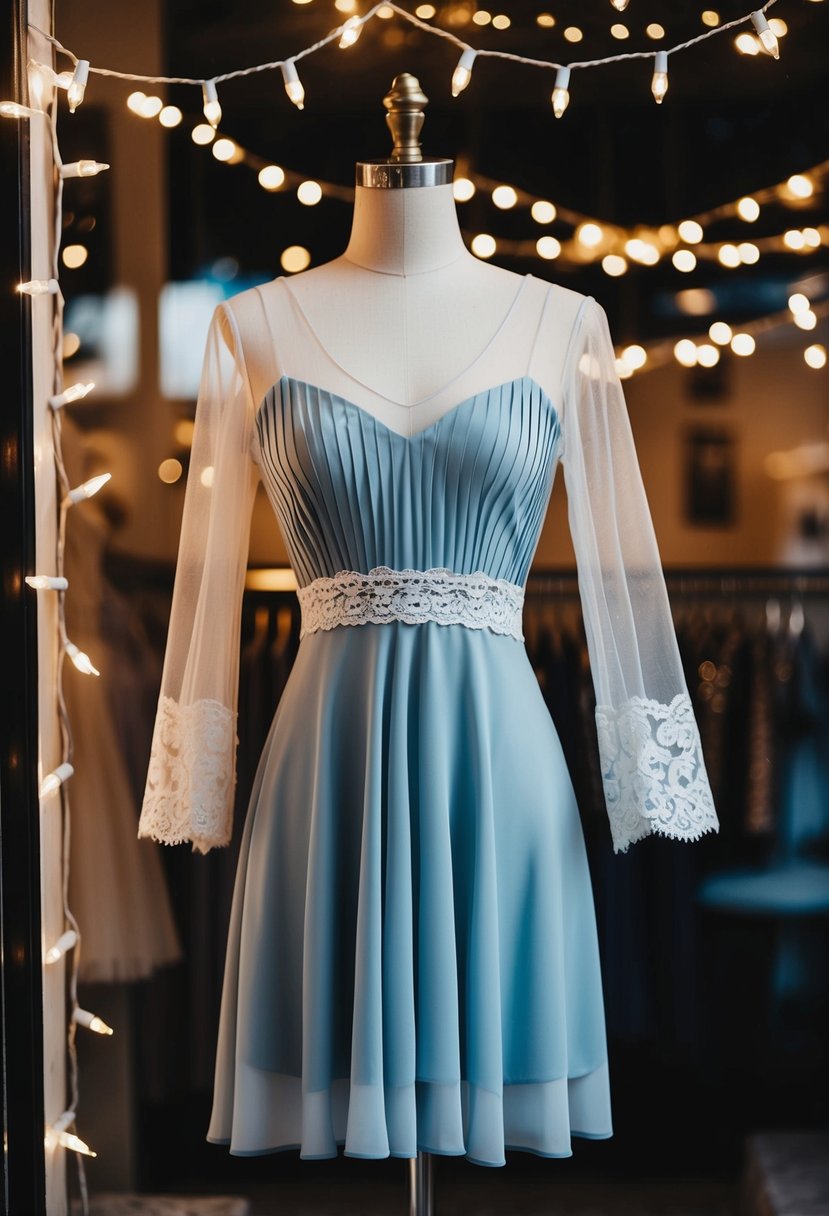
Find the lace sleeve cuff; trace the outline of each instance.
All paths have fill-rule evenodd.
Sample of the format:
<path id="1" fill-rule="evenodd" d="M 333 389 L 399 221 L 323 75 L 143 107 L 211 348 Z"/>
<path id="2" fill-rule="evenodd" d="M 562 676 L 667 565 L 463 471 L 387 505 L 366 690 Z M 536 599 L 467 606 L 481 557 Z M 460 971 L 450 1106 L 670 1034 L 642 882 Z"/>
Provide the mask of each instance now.
<path id="1" fill-rule="evenodd" d="M 683 840 L 694 840 L 707 832 L 720 830 L 704 761 L 699 733 L 688 693 L 678 693 L 669 705 L 635 696 L 620 707 L 596 706 L 596 719 L 603 784 L 615 852 L 626 852 L 630 844 L 652 833 Z"/>
<path id="2" fill-rule="evenodd" d="M 205 853 L 212 848 L 229 844 L 232 828 L 236 737 L 234 712 L 215 700 L 201 700 L 187 706 L 180 705 L 170 697 L 162 696 L 159 702 L 138 835 L 168 844 L 192 842 L 194 850 Z"/>

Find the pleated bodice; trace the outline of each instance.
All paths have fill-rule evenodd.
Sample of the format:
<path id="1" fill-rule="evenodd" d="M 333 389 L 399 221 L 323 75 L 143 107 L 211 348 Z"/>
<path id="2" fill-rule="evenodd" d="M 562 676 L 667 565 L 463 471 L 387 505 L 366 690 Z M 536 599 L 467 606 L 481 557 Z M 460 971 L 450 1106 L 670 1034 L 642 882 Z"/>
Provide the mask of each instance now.
<path id="1" fill-rule="evenodd" d="M 551 399 L 531 377 L 524 375 L 479 392 L 457 403 L 429 426 L 409 436 L 392 429 L 366 409 L 339 395 L 293 377 L 283 376 L 268 390 L 257 411 L 254 456 L 260 466 L 263 484 L 278 521 L 299 586 L 346 569 L 365 573 L 378 566 L 421 569 L 444 567 L 460 573 L 479 572 L 524 586 L 539 537 L 558 464 L 560 419 Z"/>

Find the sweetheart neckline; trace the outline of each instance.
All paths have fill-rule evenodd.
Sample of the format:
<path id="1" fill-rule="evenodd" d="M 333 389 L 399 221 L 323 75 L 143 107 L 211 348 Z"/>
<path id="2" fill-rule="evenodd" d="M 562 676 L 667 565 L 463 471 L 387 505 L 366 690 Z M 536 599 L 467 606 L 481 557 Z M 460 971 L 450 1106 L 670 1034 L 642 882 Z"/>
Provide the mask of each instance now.
<path id="1" fill-rule="evenodd" d="M 284 383 L 299 385 L 327 395 L 332 399 L 352 409 L 388 434 L 397 438 L 407 444 L 412 444 L 420 438 L 439 428 L 446 419 L 456 414 L 463 408 L 484 397 L 525 382 L 534 386 L 557 418 L 558 412 L 550 396 L 533 377 L 525 374 L 511 378 L 498 384 L 484 388 L 457 402 L 426 427 L 407 435 L 389 426 L 369 410 L 349 398 L 299 377 L 283 374 L 270 387 L 264 395 L 256 412 L 257 419 L 269 396 Z"/>

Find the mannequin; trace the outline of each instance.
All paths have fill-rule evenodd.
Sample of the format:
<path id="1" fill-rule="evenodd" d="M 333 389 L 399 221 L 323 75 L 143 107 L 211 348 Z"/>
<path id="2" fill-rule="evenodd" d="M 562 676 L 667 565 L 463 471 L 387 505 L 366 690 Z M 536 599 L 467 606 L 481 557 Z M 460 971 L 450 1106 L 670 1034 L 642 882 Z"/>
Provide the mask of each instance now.
<path id="1" fill-rule="evenodd" d="M 408 435 L 425 428 L 456 405 L 467 377 L 506 322 L 525 285 L 525 276 L 488 264 L 470 253 L 463 242 L 453 195 L 451 160 L 421 160 L 419 145 L 405 153 L 417 159 L 359 162 L 351 235 L 346 249 L 340 257 L 286 280 L 277 280 L 234 297 L 230 303 L 244 341 L 244 357 L 254 399 L 258 402 L 283 372 L 303 376 L 303 359 L 293 350 L 297 366 L 274 367 L 274 349 L 279 350 L 279 330 L 271 334 L 262 327 L 260 301 L 276 314 L 279 296 L 287 287 L 301 314 L 311 349 L 322 347 L 352 382 L 359 382 L 361 402 L 369 390 L 371 412 L 390 428 Z M 553 285 L 558 321 L 543 349 L 536 378 L 554 401 L 558 400 L 567 342 L 583 294 Z M 385 101 L 393 131 L 414 111 L 421 124 L 426 100 L 413 76 L 397 76 Z"/>
<path id="2" fill-rule="evenodd" d="M 240 293 L 216 309 L 205 349 L 168 642 L 139 834 L 205 851 L 231 840 L 236 740 L 239 623 L 253 495 L 262 482 L 290 553 L 303 615 L 300 649 L 263 750 L 245 819 L 228 938 L 209 1140 L 244 1156 L 299 1146 L 304 1158 L 405 1156 L 410 1162 L 410 1216 L 432 1216 L 432 1151 L 503 1167 L 509 1147 L 553 1157 L 572 1156 L 571 1137 L 608 1138 L 612 1126 L 599 952 L 589 868 L 576 797 L 520 631 L 523 591 L 559 461 L 563 466 L 594 685 L 605 796 L 615 851 L 655 832 L 689 841 L 718 827 L 605 313 L 593 297 L 477 262 L 463 247 L 452 201 L 450 160 L 422 161 L 418 139 L 426 100 L 413 77 L 401 76 L 385 100 L 396 145 L 389 160 L 358 163 L 354 228 L 345 254 L 324 266 Z"/>

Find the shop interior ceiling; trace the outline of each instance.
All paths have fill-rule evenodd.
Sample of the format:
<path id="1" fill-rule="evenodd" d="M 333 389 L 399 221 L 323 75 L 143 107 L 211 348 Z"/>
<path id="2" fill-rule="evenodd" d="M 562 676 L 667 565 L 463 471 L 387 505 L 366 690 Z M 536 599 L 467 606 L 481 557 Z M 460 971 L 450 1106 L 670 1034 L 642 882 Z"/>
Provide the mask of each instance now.
<path id="1" fill-rule="evenodd" d="M 731 31 L 670 57 L 670 87 L 661 107 L 650 96 L 651 59 L 573 72 L 569 110 L 557 121 L 549 105 L 554 73 L 491 59 L 477 59 L 469 87 L 454 100 L 449 89 L 459 49 L 396 18 L 370 20 L 353 48 L 330 47 L 299 62 L 307 102 L 302 113 L 287 101 L 278 71 L 255 74 L 221 85 L 222 131 L 262 157 L 311 177 L 351 186 L 355 160 L 386 156 L 390 147 L 381 100 L 396 72 L 412 71 L 430 98 L 423 138 L 425 155 L 453 156 L 459 164 L 585 213 L 624 225 L 674 222 L 788 177 L 829 157 L 829 108 L 825 104 L 829 4 L 808 0 L 778 0 L 767 13 L 786 22 L 779 58 L 739 55 Z M 349 234 L 350 206 L 332 198 L 305 208 L 290 194 L 266 194 L 249 168 L 221 164 L 190 140 L 189 131 L 201 118 L 198 91 L 172 85 L 166 96 L 185 111 L 182 126 L 170 132 L 170 271 L 172 279 L 189 279 L 220 259 L 229 259 L 245 275 L 268 277 L 279 272 L 279 250 L 291 243 L 306 246 L 315 265 L 341 253 Z M 473 45 L 565 62 L 674 45 L 705 31 L 701 13 L 714 1 L 669 5 L 662 0 L 632 0 L 621 15 L 608 0 L 510 0 L 501 7 L 512 23 L 506 30 L 473 24 L 471 16 L 482 4 L 437 4 L 432 22 Z M 681 276 L 668 260 L 612 280 L 596 265 L 573 268 L 533 259 L 504 259 L 509 268 L 556 279 L 601 299 L 611 314 L 618 338 L 668 335 L 677 324 L 672 299 L 679 288 L 705 286 L 717 292 L 719 315 L 745 321 L 784 306 L 792 285 L 807 268 L 805 259 L 780 255 L 734 273 L 715 264 Z M 208 76 L 295 53 L 346 19 L 331 0 L 273 4 L 270 0 L 168 0 L 166 7 L 166 73 Z M 744 240 L 781 232 L 793 223 L 817 225 L 827 220 L 826 199 L 820 193 L 798 214 L 770 205 L 753 226 L 732 219 L 710 229 L 711 239 Z M 498 212 L 481 192 L 460 211 L 464 229 L 518 239 L 540 235 L 525 209 Z M 725 0 L 716 6 L 722 23 L 748 13 L 746 0 Z M 807 258 L 810 276 L 826 269 L 829 251 L 825 245 Z M 666 37 L 655 42 L 644 32 L 651 21 L 663 25 Z M 573 24 L 584 32 L 581 43 L 568 43 L 562 31 Z M 556 18 L 553 28 L 540 28 L 535 18 L 544 9 Z M 625 41 L 610 34 L 614 24 L 629 28 Z"/>

